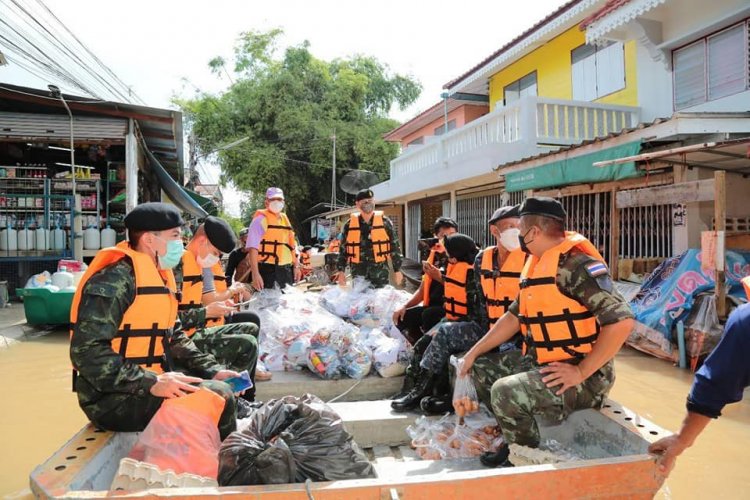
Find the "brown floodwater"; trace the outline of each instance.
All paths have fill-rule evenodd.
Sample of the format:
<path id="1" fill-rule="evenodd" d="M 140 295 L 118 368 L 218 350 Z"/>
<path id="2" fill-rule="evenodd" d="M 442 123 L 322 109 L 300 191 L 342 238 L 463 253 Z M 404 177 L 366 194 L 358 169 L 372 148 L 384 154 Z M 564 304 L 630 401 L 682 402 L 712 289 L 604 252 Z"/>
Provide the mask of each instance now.
<path id="1" fill-rule="evenodd" d="M 12 498 L 29 498 L 28 477 L 31 470 L 64 444 L 85 422 L 85 417 L 78 407 L 75 396 L 70 389 L 71 375 L 68 357 L 68 337 L 65 331 L 57 331 L 47 335 L 15 344 L 6 349 L 0 348 L 0 378 L 2 385 L 0 396 L 0 496 Z M 746 397 L 742 402 L 728 407 L 721 418 L 710 425 L 693 448 L 685 452 L 658 497 L 679 499 L 716 498 L 748 498 L 750 489 L 749 459 L 745 448 L 750 442 L 750 398 Z M 668 430 L 678 428 L 685 411 L 684 401 L 692 379 L 691 373 L 674 368 L 667 363 L 626 348 L 617 358 L 617 379 L 611 397 Z"/>

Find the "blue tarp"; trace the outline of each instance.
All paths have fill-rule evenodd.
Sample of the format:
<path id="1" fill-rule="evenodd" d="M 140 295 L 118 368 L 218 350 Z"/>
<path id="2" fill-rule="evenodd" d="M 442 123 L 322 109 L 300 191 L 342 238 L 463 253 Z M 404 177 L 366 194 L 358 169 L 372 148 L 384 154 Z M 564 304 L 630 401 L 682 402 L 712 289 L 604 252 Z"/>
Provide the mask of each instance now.
<path id="1" fill-rule="evenodd" d="M 663 345 L 670 345 L 672 337 L 672 328 L 675 322 L 686 320 L 699 293 L 714 289 L 715 284 L 712 272 L 701 270 L 700 250 L 691 249 L 681 255 L 665 260 L 643 283 L 637 295 L 630 303 L 638 322 L 659 333 L 664 339 Z M 729 293 L 738 297 L 745 297 L 740 281 L 745 276 L 750 275 L 750 252 L 727 251 L 725 277 L 730 288 Z"/>

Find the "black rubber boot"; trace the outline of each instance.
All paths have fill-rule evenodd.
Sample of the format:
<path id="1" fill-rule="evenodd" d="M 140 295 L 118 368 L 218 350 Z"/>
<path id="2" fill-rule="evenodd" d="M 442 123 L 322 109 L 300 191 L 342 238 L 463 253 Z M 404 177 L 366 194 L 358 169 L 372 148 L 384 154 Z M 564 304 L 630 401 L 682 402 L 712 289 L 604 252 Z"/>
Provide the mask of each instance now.
<path id="1" fill-rule="evenodd" d="M 420 407 L 424 414 L 429 415 L 443 415 L 447 413 L 454 413 L 454 409 L 452 403 L 452 398 L 449 396 L 429 396 L 422 399 L 420 403 Z"/>
<path id="2" fill-rule="evenodd" d="M 497 451 L 493 452 L 486 452 L 480 455 L 480 462 L 487 467 L 513 467 L 513 464 L 508 459 L 510 453 L 508 445 L 503 443 Z"/>
<path id="3" fill-rule="evenodd" d="M 410 370 L 407 370 L 406 375 L 405 373 L 403 384 L 401 390 L 397 394 L 389 399 L 395 400 L 400 399 L 407 395 L 414 387 L 415 383 L 414 376 L 412 375 Z"/>
<path id="4" fill-rule="evenodd" d="M 392 401 L 391 406 L 394 411 L 399 412 L 405 412 L 418 408 L 421 400 L 430 394 L 433 388 L 435 378 L 433 374 L 425 370 L 421 370 L 415 381 L 414 387 L 408 394 L 401 398 Z"/>

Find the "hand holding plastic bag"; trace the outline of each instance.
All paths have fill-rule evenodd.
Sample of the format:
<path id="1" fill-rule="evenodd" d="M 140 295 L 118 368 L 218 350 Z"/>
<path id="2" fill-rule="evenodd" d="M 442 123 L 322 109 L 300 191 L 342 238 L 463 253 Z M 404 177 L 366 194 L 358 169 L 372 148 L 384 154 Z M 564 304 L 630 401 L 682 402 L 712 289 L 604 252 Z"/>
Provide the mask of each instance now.
<path id="1" fill-rule="evenodd" d="M 475 387 L 470 374 L 463 376 L 457 376 L 455 383 L 453 398 L 453 406 L 457 416 L 462 417 L 479 411 L 479 402 Z M 461 373 L 461 368 L 464 362 L 463 358 L 457 358 L 451 355 L 450 362 L 456 369 L 456 373 Z"/>

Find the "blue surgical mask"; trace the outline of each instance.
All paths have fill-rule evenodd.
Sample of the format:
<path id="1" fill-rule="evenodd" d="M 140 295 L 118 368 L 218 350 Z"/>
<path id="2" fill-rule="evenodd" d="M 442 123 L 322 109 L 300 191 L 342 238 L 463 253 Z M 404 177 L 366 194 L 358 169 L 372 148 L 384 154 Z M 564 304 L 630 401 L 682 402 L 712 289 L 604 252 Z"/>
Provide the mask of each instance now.
<path id="1" fill-rule="evenodd" d="M 165 242 L 167 247 L 165 255 L 163 256 L 157 254 L 159 262 L 161 268 L 166 269 L 171 269 L 180 263 L 184 250 L 183 244 L 181 240 L 164 240 L 163 238 L 156 236 L 156 237 Z"/>

